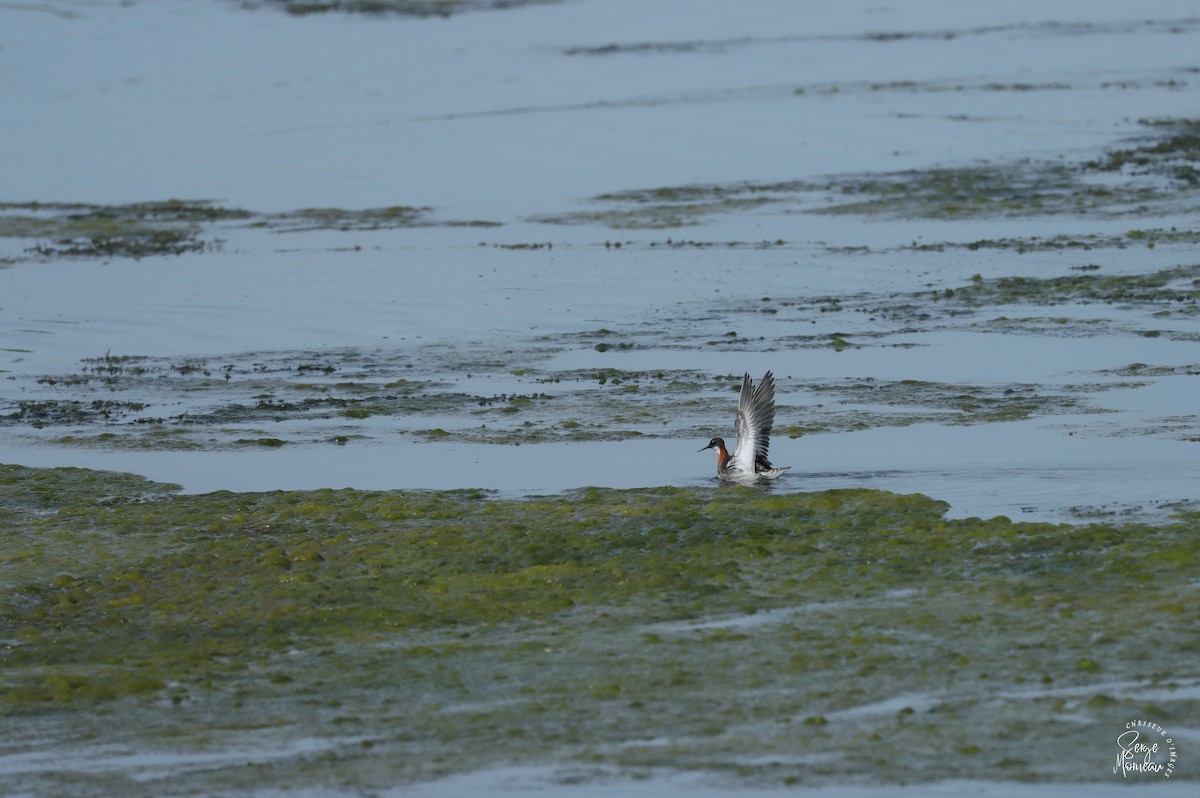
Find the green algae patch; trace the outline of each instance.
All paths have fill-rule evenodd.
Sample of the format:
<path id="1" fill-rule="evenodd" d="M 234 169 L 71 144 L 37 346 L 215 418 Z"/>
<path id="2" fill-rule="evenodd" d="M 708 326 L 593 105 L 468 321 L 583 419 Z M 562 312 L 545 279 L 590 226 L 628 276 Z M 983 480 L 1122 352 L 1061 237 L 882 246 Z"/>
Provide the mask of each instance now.
<path id="1" fill-rule="evenodd" d="M 950 242 L 913 242 L 910 249 L 919 252 L 943 252 L 949 250 L 1005 250 L 1022 254 L 1047 251 L 1085 251 L 1139 247 L 1151 249 L 1159 245 L 1200 244 L 1200 230 L 1173 228 L 1135 228 L 1121 234 L 1101 233 L 1077 233 L 1046 236 L 1010 237 Z"/>
<path id="2" fill-rule="evenodd" d="M 1087 36 L 1110 35 L 1115 32 L 1146 31 L 1158 33 L 1180 33 L 1192 30 L 1196 27 L 1193 19 L 1146 20 L 1114 23 L 1048 21 L 982 25 L 976 27 L 923 30 L 882 30 L 837 34 L 819 33 L 655 41 L 615 42 L 598 45 L 581 45 L 564 48 L 562 54 L 570 56 L 605 57 L 651 53 L 660 54 L 687 54 L 699 52 L 717 52 L 768 45 L 819 43 L 834 41 L 861 41 L 884 45 L 920 41 L 944 41 L 1001 35 L 1016 37 L 1054 35 Z M 893 90 L 916 91 L 962 91 L 972 88 L 994 91 L 1027 91 L 1071 88 L 1067 83 L 1002 83 L 991 81 L 977 86 L 958 82 L 920 81 L 901 79 L 881 82 L 855 82 L 844 85 L 860 85 L 871 91 Z M 1101 83 L 1101 88 L 1136 89 L 1137 83 L 1122 81 L 1118 83 Z"/>
<path id="3" fill-rule="evenodd" d="M 914 170 L 878 175 L 852 176 L 830 184 L 829 189 L 844 197 L 816 213 L 882 215 L 903 218 L 957 219 L 1068 214 L 1078 216 L 1150 215 L 1154 209 L 1183 202 L 1182 209 L 1194 209 L 1198 198 L 1193 190 L 1200 188 L 1200 120 L 1184 119 L 1140 120 L 1143 130 L 1131 147 L 1115 149 L 1081 163 L 1034 161 Z M 1119 174 L 1125 181 L 1120 183 L 1094 181 L 1098 174 Z"/>
<path id="4" fill-rule="evenodd" d="M 424 18 L 433 17 L 447 17 L 475 11 L 515 8 L 544 0 L 243 0 L 242 5 L 249 8 L 268 8 L 282 11 L 294 16 L 334 13 Z"/>
<path id="5" fill-rule="evenodd" d="M 95 423 L 104 423 L 145 409 L 146 405 L 138 402 L 115 401 L 97 399 L 89 402 L 74 400 L 30 400 L 18 401 L 14 410 L 6 415 L 6 422 L 41 428 L 49 425 Z"/>
<path id="6" fill-rule="evenodd" d="M 1126 334 L 1190 341 L 1198 340 L 1197 332 L 1175 322 L 1193 319 L 1200 311 L 1200 264 L 1186 264 L 1135 273 L 1107 274 L 1096 263 L 1071 266 L 1071 273 L 1050 276 L 1018 275 L 990 278 L 974 275 L 969 282 L 944 285 L 929 283 L 925 290 L 893 294 L 862 294 L 842 296 L 813 296 L 778 299 L 783 319 L 815 320 L 835 314 L 849 313 L 911 332 L 918 331 L 972 329 L 985 332 L 1022 332 L 1061 336 L 1084 336 Z M 827 336 L 807 333 L 786 339 L 792 346 L 811 346 L 828 341 Z M 1105 304 L 1113 309 L 1110 316 L 1080 313 L 1079 307 Z M 887 338 L 896 332 L 874 329 L 855 335 L 861 341 L 864 337 Z M 1040 309 L 1052 307 L 1062 308 L 1051 316 Z M 1019 316 L 1009 316 L 1015 306 L 1026 312 Z M 743 312 L 749 312 L 749 306 L 743 302 Z M 997 314 L 982 319 L 985 313 Z"/>
<path id="7" fill-rule="evenodd" d="M 546 369 L 541 352 L 566 348 L 598 350 L 619 360 L 621 352 L 653 348 L 656 334 L 600 329 L 534 339 L 523 354 L 489 359 L 488 350 L 468 352 L 479 357 L 470 370 L 525 384 L 520 392 L 485 395 L 456 390 L 462 385 L 433 379 L 441 365 L 415 370 L 405 354 L 357 351 L 255 353 L 227 357 L 179 359 L 107 354 L 84 360 L 77 372 L 41 376 L 36 383 L 79 398 L 0 401 L 0 427 L 15 428 L 35 441 L 69 447 L 135 451 L 227 451 L 291 445 L 342 445 L 400 435 L 427 441 L 504 445 L 662 438 L 707 439 L 735 403 L 742 376 L 667 369 L 589 368 Z M 801 409 L 782 407 L 779 429 L 789 435 L 928 423 L 969 424 L 1001 422 L 1066 413 L 1097 412 L 1093 397 L 1105 390 L 1145 383 L 1000 384 L 934 383 L 911 380 L 810 380 L 793 382 L 792 393 L 820 400 Z M 914 326 L 935 307 L 954 317 L 1005 301 L 998 293 L 998 282 L 981 280 L 967 288 L 937 293 L 937 301 L 923 295 L 778 301 L 778 315 L 789 321 L 801 314 L 868 310 Z M 879 344 L 880 333 L 823 333 L 752 340 L 731 330 L 704 345 L 727 350 L 813 347 L 847 351 Z M 1127 301 L 1167 297 L 1178 283 L 1180 300 L 1171 302 L 1175 314 L 1190 313 L 1185 297 L 1190 271 L 1120 283 Z M 990 329 L 1024 329 L 1033 322 L 978 322 Z M 1088 295 L 1100 301 L 1107 283 L 1097 275 Z M 1023 302 L 1034 293 L 1034 281 L 1020 282 Z M 400 368 L 412 377 L 395 380 Z M 1072 325 L 1054 325 L 1059 335 Z"/>
<path id="8" fill-rule="evenodd" d="M 311 208 L 260 216 L 254 226 L 264 227 L 279 233 L 321 230 L 354 231 L 368 231 L 431 226 L 478 227 L 497 227 L 502 223 L 485 220 L 439 220 L 428 207 L 392 206 L 381 208 L 355 209 L 327 208 Z"/>
<path id="9" fill-rule="evenodd" d="M 631 208 L 614 208 L 547 215 L 532 217 L 530 221 L 541 223 L 568 225 L 597 225 L 617 229 L 666 229 L 701 225 L 717 214 L 749 210 L 769 202 L 766 198 L 731 196 L 702 202 L 663 201 Z M 600 196 L 595 199 L 601 202 L 610 201 L 612 197 Z"/>
<path id="10" fill-rule="evenodd" d="M 789 181 L 777 183 L 758 183 L 745 181 L 725 184 L 695 184 L 605 193 L 591 198 L 593 209 L 537 216 L 530 220 L 541 223 L 569 225 L 597 225 L 617 229 L 666 229 L 702 225 L 716 215 L 746 211 L 781 202 L 794 202 L 798 195 L 819 190 L 821 184 L 808 181 Z"/>
<path id="11" fill-rule="evenodd" d="M 413 226 L 425 220 L 430 209 L 405 206 L 395 206 L 386 208 L 352 211 L 336 208 L 310 208 L 278 214 L 267 225 L 278 232 L 291 232 L 313 230 L 371 230 Z"/>
<path id="12" fill-rule="evenodd" d="M 202 227 L 216 222 L 249 218 L 250 214 L 244 210 L 223 208 L 209 200 L 172 200 L 114 205 L 100 205 L 77 203 L 0 203 L 0 237 L 35 239 L 40 242 L 29 251 L 40 257 L 145 257 L 155 255 L 173 255 L 204 250 L 214 243 L 201 238 Z"/>
<path id="13" fill-rule="evenodd" d="M 887 174 L 848 177 L 830 186 L 834 202 L 814 212 L 829 214 L 878 215 L 910 218 L 954 219 L 1055 213 L 1064 211 L 1081 212 L 1109 204 L 1112 193 L 1110 189 L 1091 189 L 1080 185 L 1072 168 L 1057 164 L 1016 164 L 911 170 Z"/>
<path id="14" fill-rule="evenodd" d="M 1033 304 L 1048 305 L 1074 303 L 1083 304 L 1101 303 L 1120 306 L 1165 309 L 1195 316 L 1200 299 L 1200 265 L 1186 265 L 1141 274 L 1113 275 L 1090 273 L 1041 278 L 1021 276 L 1003 277 L 990 280 L 974 280 L 969 284 L 947 291 L 944 296 L 967 306 L 1018 304 Z"/>
<path id="15" fill-rule="evenodd" d="M 1092 760 L 1043 762 L 1026 756 L 1029 746 L 1086 744 L 1115 732 L 1139 707 L 1138 690 L 1152 690 L 1161 716 L 1184 728 L 1200 718 L 1196 699 L 1199 601 L 1193 582 L 1200 558 L 1193 511 L 1158 525 L 1102 523 L 1072 526 L 944 517 L 947 504 L 925 496 L 855 489 L 784 495 L 748 488 L 610 490 L 589 488 L 554 496 L 507 500 L 481 491 L 371 492 L 348 490 L 187 495 L 125 475 L 6 466 L 0 474 L 4 545 L 0 550 L 0 714 L 58 736 L 168 751 L 208 750 L 235 728 L 258 729 L 257 745 L 313 738 L 328 748 L 317 768 L 298 767 L 304 756 L 248 764 L 245 759 L 187 775 L 190 789 L 208 792 L 255 784 L 370 788 L 495 765 L 552 761 L 635 773 L 658 767 L 723 773 L 747 784 L 812 783 L 855 777 L 888 782 L 958 778 L 1085 779 Z M 78 775 L 41 775 L 59 788 L 78 787 Z M 120 783 L 140 795 L 152 788 L 128 779 Z M 872 740 L 872 758 L 858 758 L 863 738 Z"/>
<path id="16" fill-rule="evenodd" d="M 28 239 L 37 242 L 24 250 L 27 257 L 42 259 L 65 257 L 104 258 L 133 258 L 213 251 L 221 247 L 220 231 L 228 226 L 249 226 L 283 233 L 319 230 L 366 231 L 435 226 L 495 227 L 500 223 L 483 220 L 447 220 L 438 218 L 430 208 L 404 205 L 363 209 L 313 208 L 277 213 L 263 213 L 237 208 L 223 207 L 210 200 L 170 200 L 111 205 L 64 202 L 0 203 L 0 238 Z"/>
<path id="17" fill-rule="evenodd" d="M 1028 308 L 1062 306 L 1067 314 L 1060 317 L 1001 315 L 974 325 L 978 329 L 1078 336 L 1120 333 L 1182 341 L 1200 341 L 1197 331 L 1178 324 L 1200 315 L 1200 265 L 1190 264 L 1134 274 L 1106 274 L 1090 270 L 1085 273 L 1045 277 L 1015 276 L 973 281 L 969 284 L 933 293 L 932 302 L 938 314 L 949 317 L 962 316 L 988 309 L 1023 306 Z M 1087 305 L 1107 305 L 1114 309 L 1113 318 L 1078 318 L 1070 308 Z M 899 303 L 895 307 L 899 313 L 921 307 Z M 929 314 L 930 308 L 926 305 L 919 313 Z M 1172 326 L 1161 328 L 1164 322 Z"/>
<path id="18" fill-rule="evenodd" d="M 141 476 L 76 468 L 32 469 L 20 466 L 0 464 L 0 509 L 36 513 L 60 509 L 66 496 L 81 504 L 103 504 L 141 502 L 171 494 L 181 489 L 177 485 L 153 482 Z"/>
<path id="19" fill-rule="evenodd" d="M 1107 152 L 1100 158 L 1087 162 L 1085 167 L 1094 171 L 1165 175 L 1181 186 L 1200 187 L 1200 119 L 1167 119 L 1142 119 L 1140 123 L 1155 131 L 1157 135 L 1148 141 L 1139 142 L 1128 148 L 1120 148 Z"/>
<path id="20" fill-rule="evenodd" d="M 846 432 L 879 427 L 900 427 L 923 423 L 937 423 L 956 426 L 1005 422 L 1070 413 L 1097 413 L 1105 412 L 1089 403 L 1089 395 L 1120 387 L 1140 387 L 1141 383 L 1123 383 L 1060 385 L 1052 389 L 1043 386 L 1016 383 L 987 385 L 935 382 L 919 380 L 878 380 L 874 378 L 854 378 L 845 380 L 819 381 L 806 386 L 806 390 L 827 401 L 804 411 L 802 424 L 778 424 L 776 430 L 793 438 L 817 432 Z"/>
<path id="21" fill-rule="evenodd" d="M 1131 147 L 1115 149 L 1080 163 L 1029 159 L 878 173 L 828 175 L 820 178 L 765 182 L 747 181 L 669 186 L 604 193 L 589 199 L 594 209 L 538 216 L 532 221 L 570 225 L 594 225 L 617 229 L 665 229 L 699 225 L 718 215 L 768 208 L 774 213 L 807 213 L 909 219 L 958 220 L 1062 216 L 1107 219 L 1193 213 L 1199 206 L 1200 121 L 1188 119 L 1145 120 Z M 914 244 L 914 248 L 935 249 L 950 247 L 1058 248 L 1099 246 L 1104 243 L 1132 244 L 1117 237 L 1082 235 L 1036 240 L 1031 247 L 1009 238 L 965 244 Z M 977 87 L 986 90 L 1025 90 L 1065 86 L 996 85 Z M 1192 240 L 1194 231 L 1171 234 L 1161 230 L 1162 241 Z M 902 83 L 858 87 L 873 91 L 913 88 Z"/>

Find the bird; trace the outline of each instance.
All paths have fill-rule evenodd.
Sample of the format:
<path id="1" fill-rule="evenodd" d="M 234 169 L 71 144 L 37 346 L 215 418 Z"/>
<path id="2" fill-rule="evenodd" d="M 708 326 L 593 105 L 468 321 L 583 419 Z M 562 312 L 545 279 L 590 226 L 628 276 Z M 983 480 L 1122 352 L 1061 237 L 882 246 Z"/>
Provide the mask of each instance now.
<path id="1" fill-rule="evenodd" d="M 700 452 L 710 449 L 717 449 L 717 476 L 721 481 L 746 484 L 777 478 L 791 467 L 773 467 L 767 456 L 774 417 L 774 378 L 771 371 L 767 371 L 756 388 L 748 372 L 744 374 L 735 422 L 736 448 L 732 455 L 727 451 L 724 438 L 714 436 Z"/>

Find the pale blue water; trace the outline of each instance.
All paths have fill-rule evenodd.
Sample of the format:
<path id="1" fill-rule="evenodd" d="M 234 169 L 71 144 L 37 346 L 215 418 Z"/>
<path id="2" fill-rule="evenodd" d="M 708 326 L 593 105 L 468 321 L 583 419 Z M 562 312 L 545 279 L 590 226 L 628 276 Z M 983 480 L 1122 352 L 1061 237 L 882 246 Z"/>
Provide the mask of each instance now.
<path id="1" fill-rule="evenodd" d="M 1200 25 L 1192 2 L 957 3 L 707 2 L 656 0 L 631 6 L 586 0 L 432 19 L 249 12 L 233 2 L 57 2 L 0 5 L 0 131 L 6 152 L 0 200 L 116 203 L 199 197 L 267 213 L 313 207 L 429 206 L 440 220 L 488 220 L 503 226 L 279 233 L 233 225 L 216 229 L 219 251 L 139 259 L 26 261 L 27 239 L 0 239 L 0 254 L 23 258 L 0 274 L 0 396 L 6 403 L 76 396 L 37 378 L 76 372 L 81 359 L 105 354 L 219 359 L 248 353 L 366 351 L 419 361 L 435 346 L 441 354 L 424 376 L 462 383 L 453 353 L 487 349 L 521 367 L 542 337 L 608 328 L 639 341 L 639 350 L 598 353 L 587 344 L 555 354 L 545 367 L 685 368 L 715 374 L 777 372 L 782 424 L 803 425 L 812 380 L 852 377 L 1057 385 L 1135 362 L 1170 365 L 1195 362 L 1193 343 L 1130 335 L 1084 338 L 986 335 L 951 329 L 888 338 L 912 348 L 792 349 L 790 335 L 869 332 L 871 323 L 841 316 L 820 327 L 738 309 L 762 296 L 802 298 L 919 291 L 983 276 L 1068 274 L 1083 261 L 1117 274 L 1164 269 L 1193 257 L 1186 246 L 1016 254 L 1012 249 L 925 253 L 904 249 L 913 242 L 1123 233 L 1130 228 L 1195 224 L 1185 211 L 1126 217 L 1051 215 L 941 221 L 809 214 L 819 195 L 702 216 L 683 229 L 629 229 L 539 222 L 546 215 L 606 209 L 588 199 L 605 192 L 700 183 L 769 182 L 1031 160 L 1083 160 L 1143 131 L 1136 120 L 1195 112 Z M 977 429 L 916 427 L 775 440 L 773 458 L 794 468 L 784 489 L 805 490 L 851 483 L 925 492 L 951 501 L 955 514 L 1060 517 L 1065 508 L 1105 500 L 1127 505 L 1191 498 L 1198 471 L 1195 445 L 1157 431 L 1159 419 L 1192 414 L 1190 378 L 1177 375 L 1160 388 L 1104 396 L 1105 415 L 1059 417 Z M 497 448 L 417 441 L 376 424 L 370 444 L 270 452 L 136 453 L 48 445 L 65 431 L 0 427 L 4 461 L 120 468 L 199 490 L 317 487 L 489 487 L 511 492 L 555 491 L 582 485 L 706 484 L 712 465 L 681 440 Z M 531 387 L 502 367 L 472 376 L 465 386 L 482 395 Z M 732 329 L 767 343 L 725 353 L 705 344 Z M 732 406 L 701 410 L 713 434 L 730 433 Z M 1033 313 L 1121 318 L 1120 308 L 1081 306 Z M 1162 321 L 1162 329 L 1196 333 L 1195 316 Z M 672 249 L 668 238 L 743 246 Z M 494 245 L 552 241 L 554 249 L 508 250 Z"/>

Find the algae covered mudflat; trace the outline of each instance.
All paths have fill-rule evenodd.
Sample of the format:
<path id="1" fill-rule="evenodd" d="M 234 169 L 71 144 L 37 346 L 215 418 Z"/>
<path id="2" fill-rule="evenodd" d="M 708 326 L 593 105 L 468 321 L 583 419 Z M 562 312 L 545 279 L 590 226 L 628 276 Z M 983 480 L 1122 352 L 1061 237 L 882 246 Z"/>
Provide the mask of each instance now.
<path id="1" fill-rule="evenodd" d="M 944 502 L 863 489 L 777 495 L 752 489 L 581 490 L 565 495 L 509 500 L 476 491 L 408 492 L 323 491 L 181 495 L 168 486 L 99 471 L 3 467 L 0 489 L 6 532 L 0 569 L 7 760 L 22 762 L 17 729 L 63 737 L 53 765 L 20 768 L 15 785 L 23 789 L 175 794 L 171 768 L 123 761 L 119 750 L 204 755 L 222 766 L 190 774 L 185 791 L 221 791 L 256 784 L 370 789 L 503 764 L 551 760 L 576 771 L 697 769 L 747 785 L 820 784 L 847 778 L 930 780 L 957 778 L 1079 780 L 1094 776 L 1090 759 L 1048 761 L 1030 752 L 1052 744 L 1083 748 L 1134 716 L 1184 720 L 1198 711 L 1195 571 L 1200 564 L 1196 514 L 1181 511 L 1163 524 L 1054 525 L 946 518 Z M 242 759 L 235 751 L 252 739 L 256 753 Z"/>

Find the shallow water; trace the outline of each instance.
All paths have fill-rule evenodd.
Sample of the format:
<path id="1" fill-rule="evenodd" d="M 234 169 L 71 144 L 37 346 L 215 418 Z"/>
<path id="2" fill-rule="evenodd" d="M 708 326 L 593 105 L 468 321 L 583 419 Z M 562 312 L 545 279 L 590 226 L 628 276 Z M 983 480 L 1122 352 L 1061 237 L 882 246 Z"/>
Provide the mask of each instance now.
<path id="1" fill-rule="evenodd" d="M 962 780 L 920 785 L 858 786 L 841 786 L 813 789 L 793 786 L 774 789 L 757 789 L 743 793 L 758 798 L 882 798 L 886 796 L 928 796 L 932 798 L 1041 798 L 1085 796 L 1124 796 L 1128 788 L 1124 785 L 1072 784 L 1037 785 Z M 533 769 L 509 768 L 490 771 L 396 792 L 395 796 L 455 796 L 459 798 L 498 795 L 523 795 L 546 789 L 562 790 L 561 780 L 571 780 L 573 774 Z M 660 777 L 634 781 L 619 780 L 601 785 L 570 785 L 570 795 L 587 796 L 627 795 L 636 798 L 726 795 L 725 789 L 685 776 L 663 773 Z M 1184 783 L 1164 783 L 1138 787 L 1150 796 L 1188 795 L 1195 785 Z"/>
<path id="2" fill-rule="evenodd" d="M 657 0 L 629 9 L 585 0 L 438 16 L 281 13 L 268 3 L 59 1 L 0 5 L 0 85 L 8 159 L 0 201 L 0 462 L 43 467 L 71 465 L 141 474 L 193 493 L 353 487 L 366 490 L 485 488 L 502 497 L 560 493 L 581 487 L 711 486 L 713 459 L 694 451 L 714 434 L 730 437 L 739 375 L 776 372 L 778 409 L 771 458 L 792 470 L 771 489 L 778 494 L 870 487 L 946 500 L 951 518 L 1006 516 L 1015 520 L 1164 519 L 1196 498 L 1200 461 L 1197 184 L 1194 146 L 1166 147 L 1173 130 L 1195 131 L 1200 22 L 1190 1 L 969 4 Z M 87 751 L 80 766 L 128 774 L 207 766 L 207 761 Z M 541 788 L 543 774 L 519 771 L 429 789 Z M 262 756 L 302 761 L 310 739 L 284 734 Z M 984 783 L 943 789 L 999 796 L 1010 787 Z"/>

